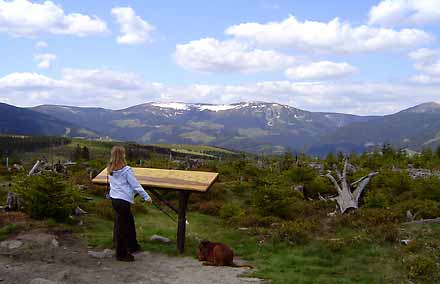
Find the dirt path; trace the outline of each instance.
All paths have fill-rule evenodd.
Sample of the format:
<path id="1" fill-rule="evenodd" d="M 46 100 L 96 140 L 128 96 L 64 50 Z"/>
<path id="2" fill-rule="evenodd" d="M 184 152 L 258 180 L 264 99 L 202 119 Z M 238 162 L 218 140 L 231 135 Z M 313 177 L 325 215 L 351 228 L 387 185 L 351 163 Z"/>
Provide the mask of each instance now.
<path id="1" fill-rule="evenodd" d="M 169 284 L 175 283 L 184 284 L 199 284 L 220 283 L 237 284 L 261 282 L 257 279 L 247 278 L 240 278 L 239 275 L 249 271 L 245 268 L 217 267 L 202 266 L 196 259 L 185 257 L 174 257 L 146 252 L 138 253 L 135 262 L 130 263 L 118 262 L 112 257 L 94 258 L 88 255 L 88 250 L 77 240 L 62 232 L 50 233 L 35 231 L 19 235 L 0 244 L 0 283 L 21 284 L 39 284 L 70 283 L 74 284 L 89 283 L 103 284 L 114 283 L 130 283 L 137 284 L 146 283 Z"/>

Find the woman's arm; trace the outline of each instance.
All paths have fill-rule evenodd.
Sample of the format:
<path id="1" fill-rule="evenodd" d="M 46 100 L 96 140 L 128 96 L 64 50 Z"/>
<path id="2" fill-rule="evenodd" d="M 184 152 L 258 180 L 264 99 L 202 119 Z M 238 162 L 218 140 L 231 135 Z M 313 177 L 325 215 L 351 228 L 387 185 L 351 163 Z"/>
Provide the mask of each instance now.
<path id="1" fill-rule="evenodd" d="M 127 175 L 127 180 L 129 184 L 135 192 L 139 194 L 143 199 L 143 200 L 147 201 L 151 200 L 151 198 L 148 194 L 143 188 L 137 180 L 133 173 L 132 169 L 130 168 Z"/>

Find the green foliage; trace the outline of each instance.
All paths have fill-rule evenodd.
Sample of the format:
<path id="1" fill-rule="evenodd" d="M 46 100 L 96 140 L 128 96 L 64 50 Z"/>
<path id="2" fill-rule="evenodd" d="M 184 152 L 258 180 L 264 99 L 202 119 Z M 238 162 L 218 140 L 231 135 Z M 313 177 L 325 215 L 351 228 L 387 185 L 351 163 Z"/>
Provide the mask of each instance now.
<path id="1" fill-rule="evenodd" d="M 439 274 L 436 262 L 431 256 L 427 255 L 414 255 L 409 257 L 406 261 L 406 266 L 409 279 L 413 280 L 418 282 L 416 283 L 439 283 L 434 281 L 440 279 Z"/>
<path id="2" fill-rule="evenodd" d="M 415 183 L 415 190 L 416 198 L 418 199 L 422 199 L 440 201 L 440 178 L 436 177 L 431 177 L 427 178 L 421 178 L 417 180 L 417 183 Z"/>
<path id="3" fill-rule="evenodd" d="M 16 180 L 13 189 L 16 193 L 18 193 L 23 206 L 24 211 L 33 218 L 38 219 L 52 218 L 58 221 L 65 221 L 73 211 L 76 206 L 78 205 L 79 195 L 72 187 L 72 186 L 65 182 L 63 178 L 54 174 L 49 173 L 45 173 L 40 175 L 23 177 Z"/>
<path id="4" fill-rule="evenodd" d="M 275 238 L 279 240 L 284 240 L 296 244 L 304 244 L 308 242 L 312 239 L 313 233 L 317 228 L 317 224 L 313 222 L 305 220 L 298 220 L 296 221 L 288 221 L 281 223 L 281 225 L 275 229 Z"/>
<path id="5" fill-rule="evenodd" d="M 4 240 L 5 239 L 11 234 L 15 232 L 17 228 L 16 224 L 7 224 L 7 225 L 0 227 L 0 241 Z"/>
<path id="6" fill-rule="evenodd" d="M 238 218 L 242 216 L 244 214 L 244 210 L 241 208 L 240 204 L 236 203 L 227 203 L 223 205 L 219 213 L 221 218 L 226 219 Z"/>
<path id="7" fill-rule="evenodd" d="M 81 147 L 80 144 L 77 144 L 71 155 L 71 159 L 74 161 L 79 161 L 81 160 L 86 161 L 90 160 L 90 151 L 88 147 L 86 146 Z"/>
<path id="8" fill-rule="evenodd" d="M 292 183 L 300 183 L 309 182 L 313 180 L 315 178 L 316 174 L 314 170 L 308 166 L 302 165 L 303 166 L 298 166 L 290 168 L 289 170 L 284 173 L 285 176 L 288 181 Z"/>
<path id="9" fill-rule="evenodd" d="M 254 207 L 257 211 L 257 212 L 263 216 L 274 216 L 284 218 L 289 215 L 289 210 L 290 200 L 293 196 L 293 192 L 286 189 L 274 186 L 269 187 L 269 186 L 264 185 L 257 188 L 254 192 L 253 197 L 253 201 Z"/>
<path id="10" fill-rule="evenodd" d="M 435 218 L 440 216 L 440 203 L 432 200 L 409 200 L 395 204 L 392 209 L 398 214 L 403 217 L 406 216 L 406 212 L 409 210 L 415 215 L 417 219 L 422 218 Z"/>
<path id="11" fill-rule="evenodd" d="M 105 199 L 103 199 L 94 204 L 93 212 L 99 216 L 107 220 L 114 220 L 114 209 L 113 209 L 111 200 Z"/>

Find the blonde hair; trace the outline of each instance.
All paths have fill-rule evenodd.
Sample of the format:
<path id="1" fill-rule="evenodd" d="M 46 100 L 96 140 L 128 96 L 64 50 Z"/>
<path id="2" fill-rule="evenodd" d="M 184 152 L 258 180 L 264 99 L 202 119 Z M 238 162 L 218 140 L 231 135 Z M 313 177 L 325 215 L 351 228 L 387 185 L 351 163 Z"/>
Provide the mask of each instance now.
<path id="1" fill-rule="evenodd" d="M 125 157 L 125 150 L 123 146 L 114 146 L 111 150 L 111 157 L 109 162 L 107 166 L 107 173 L 112 176 L 113 171 L 121 169 L 127 165 L 127 163 Z"/>

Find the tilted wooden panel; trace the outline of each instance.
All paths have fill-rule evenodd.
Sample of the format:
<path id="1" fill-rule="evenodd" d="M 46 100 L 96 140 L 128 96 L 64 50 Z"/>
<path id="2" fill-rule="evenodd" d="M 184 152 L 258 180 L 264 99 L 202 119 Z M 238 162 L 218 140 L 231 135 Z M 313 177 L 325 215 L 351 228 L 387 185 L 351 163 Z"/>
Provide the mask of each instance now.
<path id="1" fill-rule="evenodd" d="M 147 187 L 149 186 L 157 188 L 180 190 L 196 191 L 201 192 L 206 192 L 218 178 L 218 173 L 194 171 L 174 170 L 170 170 L 150 168 L 140 168 L 132 167 L 133 172 L 140 184 Z M 98 184 L 107 184 L 107 170 L 105 169 L 95 177 L 91 182 Z"/>

